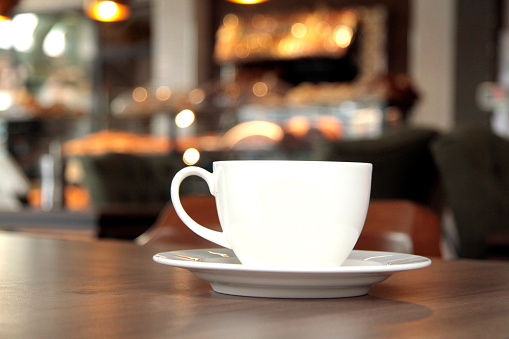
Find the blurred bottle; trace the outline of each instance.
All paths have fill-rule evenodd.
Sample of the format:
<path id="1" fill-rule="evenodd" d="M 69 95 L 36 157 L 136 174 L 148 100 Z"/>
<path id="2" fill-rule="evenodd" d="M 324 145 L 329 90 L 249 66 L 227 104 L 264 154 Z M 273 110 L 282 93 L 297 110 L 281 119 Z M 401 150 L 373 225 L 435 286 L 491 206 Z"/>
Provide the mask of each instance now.
<path id="1" fill-rule="evenodd" d="M 58 141 L 50 142 L 49 150 L 49 154 L 42 155 L 40 159 L 41 183 L 41 209 L 45 211 L 59 210 L 63 208 L 64 204 L 64 167 L 61 149 L 61 145 Z"/>

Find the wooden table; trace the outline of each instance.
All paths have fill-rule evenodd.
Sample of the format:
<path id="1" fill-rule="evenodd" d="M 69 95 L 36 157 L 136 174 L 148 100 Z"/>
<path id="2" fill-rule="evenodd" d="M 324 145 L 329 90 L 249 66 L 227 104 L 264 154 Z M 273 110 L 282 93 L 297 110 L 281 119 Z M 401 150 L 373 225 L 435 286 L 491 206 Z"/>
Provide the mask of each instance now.
<path id="1" fill-rule="evenodd" d="M 155 246 L 139 247 L 127 241 L 98 240 L 92 241 L 76 241 L 34 237 L 5 232 L 0 234 L 0 338 L 292 338 L 500 338 L 509 336 L 509 262 L 455 261 L 443 261 L 436 258 L 430 267 L 420 270 L 398 273 L 372 288 L 368 296 L 342 299 L 270 299 L 228 296 L 212 292 L 208 283 L 197 278 L 188 271 L 154 263 L 151 255 L 170 248 Z"/>
<path id="2" fill-rule="evenodd" d="M 94 209 L 75 211 L 65 209 L 47 212 L 42 210 L 26 208 L 20 211 L 0 211 L 0 230 L 15 231 L 21 231 L 27 233 L 44 234 L 58 236 L 64 235 L 68 237 L 98 237 L 122 239 L 134 239 L 149 228 L 155 221 L 162 207 L 158 206 L 148 207 L 133 206 L 128 208 L 114 207 L 98 210 Z"/>

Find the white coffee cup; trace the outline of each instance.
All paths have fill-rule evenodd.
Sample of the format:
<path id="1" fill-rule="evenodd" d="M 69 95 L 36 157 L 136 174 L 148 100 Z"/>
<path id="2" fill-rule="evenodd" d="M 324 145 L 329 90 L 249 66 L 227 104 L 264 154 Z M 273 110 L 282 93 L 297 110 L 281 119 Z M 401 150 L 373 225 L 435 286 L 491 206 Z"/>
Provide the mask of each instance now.
<path id="1" fill-rule="evenodd" d="M 352 250 L 363 228 L 369 204 L 371 185 L 372 164 L 366 163 L 313 161 L 247 161 L 221 161 L 213 163 L 213 174 L 199 167 L 187 167 L 179 171 L 173 179 L 171 187 L 171 196 L 174 207 L 181 220 L 193 231 L 204 238 L 217 244 L 232 249 L 242 264 L 255 267 L 304 268 L 339 266 L 344 262 Z M 222 232 L 213 231 L 198 224 L 184 211 L 179 196 L 179 187 L 185 178 L 193 175 L 203 178 L 215 199 Z"/>

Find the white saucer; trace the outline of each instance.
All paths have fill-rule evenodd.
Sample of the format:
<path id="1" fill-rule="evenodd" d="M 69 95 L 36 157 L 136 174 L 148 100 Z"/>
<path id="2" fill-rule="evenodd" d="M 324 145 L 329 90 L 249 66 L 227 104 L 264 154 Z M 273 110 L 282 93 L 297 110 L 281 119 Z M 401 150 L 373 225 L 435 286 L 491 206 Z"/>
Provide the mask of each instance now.
<path id="1" fill-rule="evenodd" d="M 383 281 L 396 272 L 417 269 L 429 266 L 432 260 L 424 257 L 400 253 L 367 251 L 353 251 L 342 266 L 301 270 L 288 269 L 260 268 L 250 267 L 240 264 L 232 250 L 221 248 L 219 249 L 208 249 L 186 250 L 160 253 L 153 256 L 153 260 L 159 263 L 187 269 L 199 277 L 209 282 L 214 290 L 219 293 L 244 296 L 283 298 L 329 298 L 350 297 L 364 295 L 368 293 L 372 285 Z"/>

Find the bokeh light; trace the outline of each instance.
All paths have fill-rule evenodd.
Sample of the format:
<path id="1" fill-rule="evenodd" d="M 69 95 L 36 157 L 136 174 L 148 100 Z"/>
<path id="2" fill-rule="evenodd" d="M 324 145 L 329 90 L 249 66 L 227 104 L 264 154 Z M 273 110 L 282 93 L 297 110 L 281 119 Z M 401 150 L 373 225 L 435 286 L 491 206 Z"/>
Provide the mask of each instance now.
<path id="1" fill-rule="evenodd" d="M 195 115 L 191 110 L 187 109 L 185 109 L 178 113 L 176 117 L 175 116 L 175 121 L 176 125 L 180 128 L 186 128 L 192 125 L 195 119 Z"/>
<path id="2" fill-rule="evenodd" d="M 23 13 L 21 14 L 17 14 L 12 20 L 0 20 L 0 48 L 5 49 L 13 48 L 18 52 L 28 52 L 34 47 L 34 39 L 33 34 L 39 22 L 38 16 L 32 13 Z"/>
<path id="3" fill-rule="evenodd" d="M 87 15 L 95 20 L 107 22 L 119 21 L 127 19 L 130 15 L 130 8 L 126 5 L 121 4 L 114 1 L 95 1 L 90 4 L 86 9 Z"/>
<path id="4" fill-rule="evenodd" d="M 268 91 L 269 89 L 267 84 L 263 82 L 256 82 L 253 86 L 252 90 L 253 90 L 254 95 L 258 97 L 262 97 L 268 94 Z"/>
<path id="5" fill-rule="evenodd" d="M 44 39 L 43 42 L 42 48 L 45 55 L 56 58 L 64 55 L 66 48 L 66 28 L 62 25 L 57 24 L 53 26 Z"/>
<path id="6" fill-rule="evenodd" d="M 291 30 L 292 35 L 297 38 L 302 38 L 306 36 L 307 32 L 307 27 L 302 23 L 296 23 L 292 25 Z"/>
<path id="7" fill-rule="evenodd" d="M 199 104 L 203 102 L 206 96 L 205 91 L 199 88 L 196 88 L 189 93 L 189 99 L 190 103 L 195 105 Z"/>
<path id="8" fill-rule="evenodd" d="M 239 19 L 235 14 L 229 13 L 231 14 L 227 14 L 223 19 L 223 23 L 225 27 L 230 28 L 235 28 L 239 23 Z"/>
<path id="9" fill-rule="evenodd" d="M 200 154 L 198 150 L 194 148 L 190 148 L 186 150 L 183 155 L 183 160 L 186 165 L 192 165 L 196 164 L 199 160 L 200 158 Z"/>
<path id="10" fill-rule="evenodd" d="M 157 88 L 155 94 L 157 99 L 161 101 L 164 101 L 169 100 L 172 94 L 171 89 L 167 86 L 161 86 Z"/>
<path id="11" fill-rule="evenodd" d="M 148 98 L 148 94 L 147 90 L 143 87 L 138 87 L 134 89 L 132 95 L 134 101 L 139 102 L 143 102 Z"/>
<path id="12" fill-rule="evenodd" d="M 0 91 L 0 111 L 4 111 L 10 108 L 13 104 L 13 99 L 11 94 L 7 92 L 3 91 Z"/>
<path id="13" fill-rule="evenodd" d="M 224 134 L 219 141 L 219 148 L 228 149 L 232 149 L 243 140 L 251 137 L 258 136 L 268 138 L 274 143 L 280 142 L 284 136 L 284 130 L 277 124 L 266 121 L 249 121 L 237 125 Z"/>
<path id="14" fill-rule="evenodd" d="M 353 36 L 353 32 L 351 28 L 347 26 L 343 25 L 339 25 L 341 26 L 336 27 L 334 33 L 334 38 L 337 45 L 341 48 L 345 48 L 349 46 L 352 40 Z"/>
<path id="15" fill-rule="evenodd" d="M 310 123 L 308 119 L 306 117 L 302 116 L 296 116 L 294 117 L 293 117 L 287 121 L 286 130 L 288 133 L 300 138 L 303 137 L 309 132 L 310 128 Z"/>

